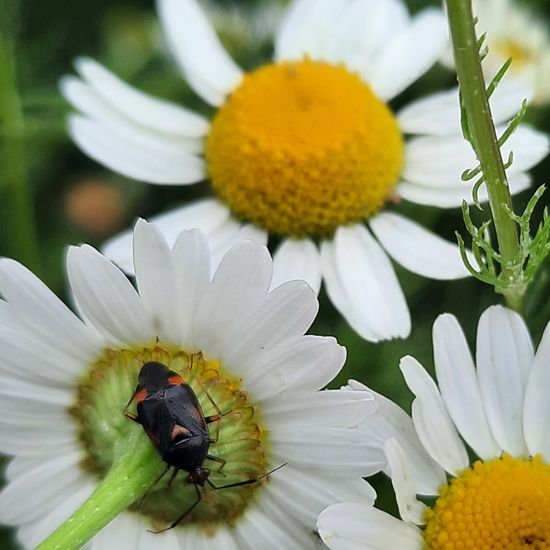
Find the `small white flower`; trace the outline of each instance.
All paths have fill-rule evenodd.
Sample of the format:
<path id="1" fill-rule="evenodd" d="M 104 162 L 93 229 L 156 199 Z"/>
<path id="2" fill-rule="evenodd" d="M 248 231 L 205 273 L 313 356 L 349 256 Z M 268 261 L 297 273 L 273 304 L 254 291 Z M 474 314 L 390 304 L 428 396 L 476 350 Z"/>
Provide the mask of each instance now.
<path id="1" fill-rule="evenodd" d="M 131 178 L 157 184 L 186 185 L 208 179 L 216 196 L 158 216 L 152 220 L 172 244 L 181 230 L 198 226 L 207 233 L 214 258 L 219 258 L 230 245 L 243 237 L 265 242 L 270 234 L 282 238 L 275 255 L 273 286 L 292 279 L 304 279 L 317 291 L 323 279 L 330 299 L 356 332 L 371 341 L 408 336 L 411 326 L 409 310 L 388 255 L 410 271 L 436 279 L 457 279 L 468 275 L 456 247 L 396 212 L 384 211 L 387 204 L 404 200 L 446 208 L 459 206 L 464 199 L 471 200 L 472 185 L 461 182 L 461 172 L 476 165 L 475 156 L 461 134 L 457 89 L 447 91 L 413 102 L 395 115 L 387 105 L 431 67 L 446 46 L 445 18 L 439 9 L 428 9 L 411 18 L 401 0 L 299 0 L 292 2 L 275 37 L 275 61 L 246 74 L 231 60 L 195 0 L 159 0 L 159 14 L 172 51 L 190 87 L 217 110 L 212 121 L 181 107 L 141 94 L 91 59 L 80 59 L 76 66 L 81 78 L 67 77 L 61 82 L 64 95 L 81 114 L 70 117 L 70 131 L 77 144 L 94 159 Z M 548 138 L 523 124 L 504 147 L 505 157 L 512 148 L 516 159 L 509 171 L 511 190 L 517 193 L 530 185 L 526 171 L 548 154 Z M 492 100 L 496 123 L 503 124 L 516 113 L 526 91 L 520 86 L 501 85 Z M 104 253 L 131 273 L 131 231 L 108 242 Z"/>
<path id="2" fill-rule="evenodd" d="M 549 323 L 535 356 L 527 327 L 519 315 L 500 306 L 494 306 L 483 312 L 478 325 L 476 367 L 461 329 L 455 317 L 446 313 L 438 317 L 433 328 L 434 357 L 438 385 L 413 357 L 402 358 L 401 368 L 407 384 L 416 397 L 412 405 L 412 419 L 395 404 L 379 395 L 375 396 L 379 407 L 373 420 L 362 428 L 364 435 L 384 447 L 388 463 L 388 468 L 402 521 L 367 504 L 335 504 L 320 514 L 318 527 L 323 540 L 331 549 L 406 550 L 431 550 L 496 548 L 501 549 L 545 548 L 550 538 L 550 333 Z M 368 388 L 352 380 L 350 389 L 364 391 Z M 479 460 L 471 460 L 470 453 L 478 456 Z M 462 546 L 452 546 L 453 541 L 460 541 Z M 423 502 L 417 499 L 416 494 L 423 495 Z"/>
<path id="3" fill-rule="evenodd" d="M 487 33 L 485 44 L 488 48 L 488 53 L 483 62 L 482 66 L 487 80 L 492 79 L 508 59 L 512 57 L 512 64 L 505 79 L 517 79 L 532 88 L 532 104 L 544 104 L 550 101 L 550 46 L 550 33 L 548 29 L 548 21 L 542 19 L 519 0 L 473 0 L 473 13 L 478 19 L 477 30 L 478 34 Z M 447 65 L 453 66 L 451 50 L 442 59 Z"/>
<path id="4" fill-rule="evenodd" d="M 212 279 L 207 241 L 199 230 L 183 232 L 171 250 L 154 226 L 140 220 L 134 233 L 134 263 L 138 291 L 118 268 L 90 246 L 71 247 L 66 258 L 73 299 L 82 317 L 75 316 L 44 284 L 20 264 L 10 259 L 0 259 L 0 376 L 0 451 L 14 457 L 7 469 L 8 483 L 0 495 L 0 522 L 18 526 L 18 537 L 25 548 L 33 548 L 58 526 L 90 495 L 112 461 L 113 446 L 133 429 L 142 429 L 124 417 L 123 410 L 135 387 L 138 373 L 145 360 L 161 361 L 190 381 L 205 412 L 212 407 L 204 394 L 204 387 L 223 411 L 232 411 L 220 421 L 219 440 L 211 445 L 211 453 L 226 460 L 225 477 L 212 469 L 212 479 L 218 485 L 251 478 L 287 462 L 268 482 L 209 493 L 180 526 L 156 536 L 146 531 L 167 526 L 196 498 L 194 488 L 180 475 L 170 487 L 160 484 L 139 507 L 121 514 L 89 543 L 90 550 L 112 548 L 133 550 L 160 544 L 165 549 L 247 549 L 315 548 L 315 517 L 325 506 L 336 501 L 373 499 L 373 490 L 360 478 L 383 467 L 383 455 L 352 428 L 374 411 L 374 399 L 368 392 L 318 391 L 334 378 L 344 363 L 345 351 L 333 338 L 304 335 L 319 310 L 315 294 L 304 281 L 292 281 L 271 291 L 272 261 L 266 248 L 249 240 L 238 244 L 224 256 Z"/>

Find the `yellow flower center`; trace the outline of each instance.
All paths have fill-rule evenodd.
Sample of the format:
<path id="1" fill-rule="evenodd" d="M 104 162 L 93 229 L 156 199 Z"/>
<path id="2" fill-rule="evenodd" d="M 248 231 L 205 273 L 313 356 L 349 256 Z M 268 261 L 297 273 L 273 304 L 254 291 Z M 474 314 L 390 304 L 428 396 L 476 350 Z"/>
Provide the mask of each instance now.
<path id="1" fill-rule="evenodd" d="M 538 456 L 533 459 L 515 458 L 505 454 L 500 458 L 487 462 L 478 461 L 443 488 L 433 508 L 429 509 L 425 517 L 427 525 L 424 534 L 426 550 L 540 550 L 550 548 L 550 467 Z"/>
<path id="2" fill-rule="evenodd" d="M 523 45 L 515 41 L 508 39 L 502 39 L 500 40 L 496 40 L 493 47 L 498 54 L 505 60 L 512 58 L 512 63 L 510 67 L 510 72 L 519 72 L 532 61 L 534 55 L 532 51 Z"/>
<path id="3" fill-rule="evenodd" d="M 210 436 L 217 440 L 209 447 L 209 454 L 227 462 L 220 471 L 220 463 L 206 459 L 203 467 L 211 469 L 210 479 L 216 486 L 220 486 L 257 478 L 266 473 L 267 461 L 265 456 L 267 437 L 259 422 L 257 409 L 249 402 L 247 393 L 241 390 L 239 381 L 228 376 L 217 361 L 208 361 L 199 354 L 191 354 L 173 347 L 159 343 L 149 347 L 129 349 L 106 350 L 80 381 L 77 401 L 71 411 L 77 422 L 79 436 L 87 455 L 82 465 L 85 470 L 100 478 L 107 473 L 113 462 L 115 442 L 128 438 L 130 430 L 138 429 L 148 438 L 142 428 L 124 416 L 124 407 L 134 392 L 141 367 L 148 361 L 159 361 L 178 374 L 190 385 L 197 397 L 204 415 L 214 415 L 218 413 L 208 398 L 206 391 L 224 414 L 217 427 L 215 422 L 209 424 Z M 177 528 L 194 527 L 213 533 L 218 525 L 232 525 L 254 500 L 259 487 L 268 482 L 266 478 L 258 483 L 218 490 L 206 487 L 201 501 Z M 171 484 L 169 473 L 154 487 L 140 504 L 134 504 L 132 509 L 149 517 L 152 530 L 159 530 L 167 527 L 197 500 L 195 487 L 186 482 L 186 472 L 180 472 Z"/>
<path id="4" fill-rule="evenodd" d="M 366 219 L 376 213 L 383 205 L 397 182 L 403 164 L 403 139 L 395 118 L 389 109 L 358 76 L 343 67 L 306 60 L 268 65 L 246 75 L 241 85 L 227 100 L 215 116 L 206 145 L 206 156 L 209 173 L 215 191 L 237 217 L 249 221 L 276 234 L 296 237 L 311 236 L 328 236 L 339 226 Z"/>

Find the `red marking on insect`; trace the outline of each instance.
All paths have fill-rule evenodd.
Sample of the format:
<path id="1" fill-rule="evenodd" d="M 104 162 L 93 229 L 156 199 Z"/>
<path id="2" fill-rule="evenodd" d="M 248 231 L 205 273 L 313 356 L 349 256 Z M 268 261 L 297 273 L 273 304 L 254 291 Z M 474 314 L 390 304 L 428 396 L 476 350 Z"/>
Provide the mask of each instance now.
<path id="1" fill-rule="evenodd" d="M 176 374 L 168 377 L 168 382 L 173 385 L 175 385 L 184 384 L 185 382 L 183 378 L 180 375 Z"/>

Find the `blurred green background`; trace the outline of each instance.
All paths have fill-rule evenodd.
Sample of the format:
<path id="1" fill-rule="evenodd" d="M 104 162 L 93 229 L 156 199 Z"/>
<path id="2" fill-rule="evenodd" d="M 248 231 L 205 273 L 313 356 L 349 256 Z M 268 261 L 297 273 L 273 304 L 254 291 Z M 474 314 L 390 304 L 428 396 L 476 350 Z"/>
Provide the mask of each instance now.
<path id="1" fill-rule="evenodd" d="M 130 225 L 137 216 L 149 216 L 177 205 L 183 200 L 203 196 L 208 192 L 204 186 L 178 187 L 147 186 L 108 172 L 80 152 L 70 141 L 65 130 L 65 120 L 69 110 L 58 91 L 58 80 L 63 74 L 73 73 L 73 59 L 81 54 L 91 56 L 140 89 L 210 114 L 213 110 L 198 99 L 180 77 L 164 46 L 153 2 L 144 0 L 74 0 L 70 2 L 59 0 L 27 1 L 1 0 L 0 5 L 0 38 L 14 45 L 16 64 L 14 68 L 24 120 L 10 120 L 21 128 L 19 140 L 5 140 L 6 118 L 0 121 L 0 254 L 21 260 L 35 271 L 61 296 L 65 297 L 64 254 L 67 245 L 84 242 L 98 246 L 109 236 Z M 431 369 L 431 325 L 438 314 L 445 311 L 457 315 L 473 345 L 478 316 L 488 305 L 502 301 L 489 288 L 474 280 L 447 282 L 429 281 L 396 267 L 412 312 L 413 331 L 408 339 L 374 345 L 364 342 L 350 330 L 321 291 L 321 312 L 311 332 L 336 336 L 348 349 L 348 361 L 335 386 L 350 378 L 357 378 L 408 408 L 410 399 L 397 367 L 400 357 L 411 353 Z M 245 69 L 251 69 L 269 60 L 272 53 L 271 33 L 285 2 L 241 0 L 203 3 L 207 8 L 226 47 Z M 550 263 L 548 259 L 529 293 L 527 301 L 527 319 L 537 342 L 549 316 Z M 397 208 L 448 239 L 454 240 L 454 230 L 463 228 L 460 212 L 401 204 Z M 437 65 L 396 100 L 395 109 L 412 99 L 454 85 L 454 75 Z M 23 246 L 14 235 L 21 222 L 21 205 L 27 203 L 33 213 L 32 220 L 39 245 L 36 253 Z M 14 169 L 13 157 L 22 158 L 31 193 L 17 192 L 8 184 Z M 388 482 L 381 476 L 374 480 L 382 508 L 395 510 Z M 529 110 L 528 121 L 540 128 L 550 132 L 550 108 Z M 18 548 L 9 529 L 0 529 L 0 549 L 7 550 Z M 534 172 L 537 185 L 545 183 L 550 172 L 550 159 L 546 159 Z M 550 4 L 545 0 L 524 1 L 550 21 Z M 411 12 L 436 3 L 426 0 L 409 0 Z M 531 194 L 526 191 L 515 200 L 516 211 L 522 209 Z M 6 80 L 0 79 L 0 93 L 5 101 L 15 100 L 6 96 Z M 0 57 L 2 76 L 9 70 L 8 61 Z M 261 13 L 262 26 L 255 26 Z"/>

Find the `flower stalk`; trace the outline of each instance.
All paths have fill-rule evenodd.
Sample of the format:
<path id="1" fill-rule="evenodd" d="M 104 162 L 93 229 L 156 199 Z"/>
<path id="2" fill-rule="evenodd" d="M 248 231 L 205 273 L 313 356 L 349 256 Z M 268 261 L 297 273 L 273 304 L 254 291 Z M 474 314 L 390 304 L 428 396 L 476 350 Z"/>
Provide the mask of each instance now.
<path id="1" fill-rule="evenodd" d="M 136 425 L 129 437 L 119 441 L 115 450 L 115 459 L 111 469 L 89 498 L 58 528 L 38 546 L 36 550 L 76 550 L 80 548 L 119 514 L 144 495 L 149 487 L 158 477 L 164 466 L 162 461 L 142 429 Z"/>
<path id="2" fill-rule="evenodd" d="M 490 110 L 489 99 L 482 71 L 478 40 L 475 31 L 475 24 L 470 0 L 446 0 L 447 11 L 453 46 L 455 63 L 461 94 L 462 109 L 467 115 L 467 135 L 477 156 L 487 191 L 501 258 L 501 281 L 511 281 L 521 277 L 521 264 L 519 274 L 517 259 L 520 254 L 520 247 L 517 224 L 510 215 L 513 210 L 512 201 L 498 139 Z M 511 285 L 502 287 L 507 305 L 518 312 L 523 309 L 523 293 L 525 289 L 521 286 Z"/>
<path id="3" fill-rule="evenodd" d="M 3 195 L 9 205 L 5 212 L 9 234 L 9 242 L 18 243 L 14 255 L 34 271 L 39 271 L 39 254 L 33 202 L 28 180 L 25 144 L 25 122 L 17 85 L 15 41 L 9 31 L 7 23 L 9 19 L 4 13 L 0 22 L 0 110 L 2 153 L 0 168 L 1 179 L 8 192 Z"/>

